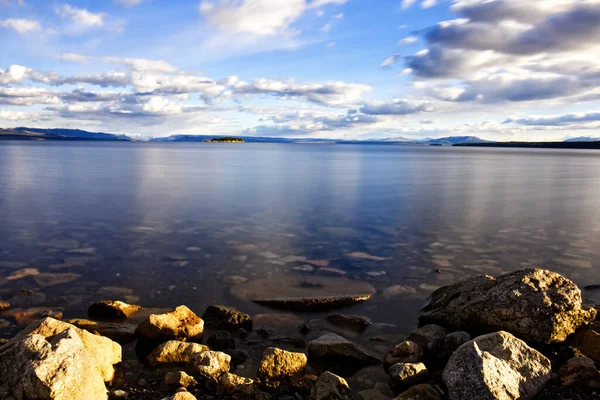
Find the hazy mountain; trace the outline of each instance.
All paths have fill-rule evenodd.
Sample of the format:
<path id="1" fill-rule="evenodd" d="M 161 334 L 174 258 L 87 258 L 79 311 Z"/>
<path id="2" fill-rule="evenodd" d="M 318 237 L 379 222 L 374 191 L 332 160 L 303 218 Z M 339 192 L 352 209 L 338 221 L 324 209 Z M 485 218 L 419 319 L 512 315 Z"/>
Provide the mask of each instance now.
<path id="1" fill-rule="evenodd" d="M 484 140 L 477 137 L 471 136 L 458 136 L 456 137 L 447 137 L 422 141 L 421 143 L 425 143 L 431 145 L 438 145 L 451 146 L 456 144 L 477 143 L 490 143 L 490 141 Z"/>
<path id="2" fill-rule="evenodd" d="M 583 136 L 583 137 L 570 138 L 563 141 L 566 142 L 593 142 L 600 141 L 600 138 L 596 138 L 587 136 Z"/>
<path id="3" fill-rule="evenodd" d="M 15 131 L 23 131 L 48 135 L 48 138 L 54 138 L 61 137 L 64 139 L 96 140 L 119 141 L 132 141 L 130 137 L 123 135 L 117 135 L 108 133 L 92 132 L 76 129 L 49 129 L 33 128 L 19 127 L 12 130 Z"/>

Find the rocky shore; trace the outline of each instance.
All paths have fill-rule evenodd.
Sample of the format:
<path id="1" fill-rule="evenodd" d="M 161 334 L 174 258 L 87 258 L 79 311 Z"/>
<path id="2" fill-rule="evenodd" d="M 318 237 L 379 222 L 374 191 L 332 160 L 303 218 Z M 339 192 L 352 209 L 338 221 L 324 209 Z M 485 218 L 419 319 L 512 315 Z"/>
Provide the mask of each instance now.
<path id="1" fill-rule="evenodd" d="M 88 319 L 60 320 L 61 315 L 49 315 L 33 322 L 6 343 L 0 342 L 0 398 L 13 400 L 146 399 L 192 400 L 197 399 L 425 400 L 588 399 L 600 398 L 600 322 L 597 318 L 600 306 L 584 305 L 579 288 L 570 280 L 548 270 L 528 269 L 497 277 L 475 276 L 434 291 L 421 311 L 418 328 L 405 337 L 393 326 L 360 316 L 332 313 L 319 320 L 303 321 L 293 314 L 275 313 L 251 316 L 229 307 L 211 304 L 200 316 L 184 305 L 168 310 L 149 309 L 119 301 L 107 300 L 89 305 Z M 331 297 L 308 302 L 304 296 L 301 300 L 273 298 L 258 299 L 273 306 L 315 307 L 333 302 Z M 368 301 L 373 292 L 361 288 L 343 299 L 342 306 L 357 301 Z M 0 302 L 0 313 L 12 308 L 7 302 Z M 252 287 L 245 287 L 243 294 L 253 298 Z M 129 353 L 134 353 L 137 360 L 130 360 Z"/>

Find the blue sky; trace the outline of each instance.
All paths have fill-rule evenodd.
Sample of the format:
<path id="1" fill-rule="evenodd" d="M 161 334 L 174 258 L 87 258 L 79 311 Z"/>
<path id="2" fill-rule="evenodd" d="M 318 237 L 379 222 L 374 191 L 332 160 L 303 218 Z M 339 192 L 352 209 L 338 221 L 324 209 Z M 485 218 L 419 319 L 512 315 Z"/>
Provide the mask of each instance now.
<path id="1" fill-rule="evenodd" d="M 495 140 L 554 140 L 578 136 L 599 136 L 600 120 L 600 0 L 181 0 L 177 1 L 157 0 L 0 0 L 0 126 L 61 127 L 165 137 L 175 133 L 364 139 L 371 138 L 414 138 L 469 135 Z"/>

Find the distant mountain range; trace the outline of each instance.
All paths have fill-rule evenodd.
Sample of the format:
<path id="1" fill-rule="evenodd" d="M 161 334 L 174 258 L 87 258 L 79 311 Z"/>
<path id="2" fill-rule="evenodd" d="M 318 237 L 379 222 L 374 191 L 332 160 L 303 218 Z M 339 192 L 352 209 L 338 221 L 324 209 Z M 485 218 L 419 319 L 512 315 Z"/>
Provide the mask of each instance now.
<path id="1" fill-rule="evenodd" d="M 0 139 L 23 140 L 45 140 L 112 141 L 159 142 L 201 142 L 215 138 L 215 135 L 172 135 L 167 137 L 153 138 L 137 134 L 116 134 L 100 132 L 92 132 L 76 129 L 46 129 L 19 127 L 10 129 L 0 129 Z M 457 136 L 438 138 L 429 138 L 418 140 L 401 137 L 396 137 L 381 139 L 351 140 L 302 138 L 298 139 L 267 137 L 237 136 L 248 143 L 288 143 L 323 144 L 328 143 L 351 144 L 382 144 L 436 146 L 473 145 L 493 145 L 500 142 L 487 141 L 474 136 Z M 600 141 L 600 138 L 586 137 L 565 139 L 565 143 Z"/>

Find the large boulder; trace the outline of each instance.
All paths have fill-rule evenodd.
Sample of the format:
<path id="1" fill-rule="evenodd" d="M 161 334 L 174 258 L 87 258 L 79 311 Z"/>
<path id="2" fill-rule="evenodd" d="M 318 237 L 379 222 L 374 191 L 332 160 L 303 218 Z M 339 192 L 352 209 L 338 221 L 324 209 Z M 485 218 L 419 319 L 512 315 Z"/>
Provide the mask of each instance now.
<path id="1" fill-rule="evenodd" d="M 308 359 L 304 353 L 291 352 L 272 347 L 270 347 L 265 349 L 262 360 L 259 367 L 258 373 L 258 377 L 266 381 L 275 380 L 279 380 L 289 378 L 293 378 L 302 376 Z"/>
<path id="2" fill-rule="evenodd" d="M 11 340 L 6 346 L 8 347 L 12 342 L 19 342 L 32 335 L 39 335 L 46 338 L 53 337 L 69 329 L 75 330 L 78 334 L 85 348 L 105 382 L 109 382 L 113 380 L 115 373 L 114 365 L 120 363 L 122 359 L 122 349 L 119 344 L 105 337 L 92 334 L 65 322 L 48 317 L 40 321 L 32 323 Z M 7 349 L 3 346 L 3 350 Z"/>
<path id="3" fill-rule="evenodd" d="M 468 278 L 453 285 L 438 289 L 432 294 L 428 305 L 423 308 L 419 319 L 421 324 L 438 324 L 454 330 L 462 330 L 472 333 L 482 334 L 503 330 L 511 333 L 522 339 L 543 343 L 551 343 L 562 342 L 579 327 L 587 324 L 596 318 L 596 310 L 590 307 L 582 307 L 581 291 L 573 282 L 551 271 L 539 269 L 526 269 L 495 278 L 490 276 L 479 276 Z"/>
<path id="4" fill-rule="evenodd" d="M 345 379 L 328 371 L 321 374 L 312 390 L 310 398 L 312 400 L 352 400 L 352 396 L 351 391 Z"/>
<path id="5" fill-rule="evenodd" d="M 152 351 L 147 357 L 148 362 L 153 366 L 162 366 L 170 364 L 177 364 L 188 363 L 192 358 L 195 353 L 200 353 L 209 350 L 208 347 L 201 344 L 171 340 L 161 344 Z"/>
<path id="6" fill-rule="evenodd" d="M 241 328 L 251 332 L 252 328 L 252 318 L 247 314 L 238 311 L 234 309 L 218 305 L 210 305 L 205 311 L 202 316 L 207 328 L 222 330 L 227 330 L 231 332 L 234 332 Z"/>
<path id="7" fill-rule="evenodd" d="M 45 400 L 108 399 L 108 395 L 104 382 L 112 380 L 114 373 L 113 364 L 121 362 L 121 347 L 107 338 L 96 336 L 63 322 L 48 318 L 30 326 L 6 344 L 0 348 L 0 398 L 22 400 L 28 399 Z"/>
<path id="8" fill-rule="evenodd" d="M 313 360 L 323 364 L 329 369 L 342 370 L 359 368 L 368 365 L 377 364 L 381 362 L 379 359 L 361 349 L 355 344 L 340 336 L 332 333 L 328 333 L 308 343 L 308 349 L 309 357 Z"/>
<path id="9" fill-rule="evenodd" d="M 192 339 L 200 337 L 204 330 L 204 321 L 186 306 L 180 306 L 171 312 L 164 314 L 152 314 L 141 323 L 136 330 L 136 334 L 145 339 L 152 341 L 158 341 Z"/>
<path id="10" fill-rule="evenodd" d="M 529 347 L 526 343 L 507 332 L 498 332 L 479 337 L 460 346 L 450 359 L 443 373 L 443 379 L 448 389 L 450 400 L 476 399 L 481 400 L 510 400 L 514 399 L 525 400 L 532 399 L 551 378 L 551 364 L 549 360 L 537 351 Z"/>

